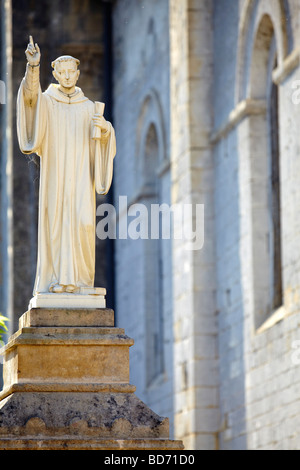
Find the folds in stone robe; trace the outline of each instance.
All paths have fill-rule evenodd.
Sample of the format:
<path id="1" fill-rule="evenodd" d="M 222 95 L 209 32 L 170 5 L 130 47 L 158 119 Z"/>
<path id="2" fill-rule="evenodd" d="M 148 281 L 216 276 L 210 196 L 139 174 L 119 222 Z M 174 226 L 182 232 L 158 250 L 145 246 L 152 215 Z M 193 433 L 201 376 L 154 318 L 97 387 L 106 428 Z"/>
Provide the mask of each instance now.
<path id="1" fill-rule="evenodd" d="M 94 287 L 95 255 L 95 215 L 96 211 L 95 190 L 100 194 L 106 194 L 111 186 L 113 167 L 113 161 L 116 151 L 115 134 L 113 128 L 109 122 L 110 130 L 100 139 L 92 140 L 92 119 L 95 112 L 95 104 L 86 97 L 78 86 L 74 95 L 70 97 L 60 92 L 57 85 L 52 84 L 43 94 L 39 86 L 33 103 L 26 100 L 25 79 L 23 79 L 19 90 L 17 102 L 17 126 L 20 149 L 25 154 L 35 153 L 40 156 L 40 177 L 37 268 L 34 294 L 48 292 L 55 284 L 89 287 Z"/>

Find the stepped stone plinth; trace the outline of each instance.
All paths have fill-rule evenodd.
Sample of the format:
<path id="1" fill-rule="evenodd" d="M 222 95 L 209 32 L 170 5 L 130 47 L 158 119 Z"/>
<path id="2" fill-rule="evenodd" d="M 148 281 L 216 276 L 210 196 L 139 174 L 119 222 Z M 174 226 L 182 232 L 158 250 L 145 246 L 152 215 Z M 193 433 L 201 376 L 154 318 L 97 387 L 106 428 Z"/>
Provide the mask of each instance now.
<path id="1" fill-rule="evenodd" d="M 135 387 L 129 383 L 129 349 L 133 344 L 133 340 L 126 335 L 124 329 L 114 327 L 114 312 L 108 308 L 86 309 L 69 309 L 31 308 L 20 318 L 19 329 L 9 340 L 8 344 L 2 348 L 1 352 L 4 357 L 4 387 L 0 395 L 0 450 L 56 450 L 60 449 L 79 450 L 91 449 L 102 450 L 166 449 L 173 450 L 183 449 L 182 441 L 169 440 L 169 423 L 167 418 L 160 417 L 147 407 L 135 394 Z"/>

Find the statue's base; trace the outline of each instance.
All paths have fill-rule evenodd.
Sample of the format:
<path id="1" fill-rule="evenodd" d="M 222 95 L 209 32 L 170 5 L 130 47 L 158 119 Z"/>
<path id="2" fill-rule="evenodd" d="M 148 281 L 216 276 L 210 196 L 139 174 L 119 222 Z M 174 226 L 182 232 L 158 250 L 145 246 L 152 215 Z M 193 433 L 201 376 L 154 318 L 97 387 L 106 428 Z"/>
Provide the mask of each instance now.
<path id="1" fill-rule="evenodd" d="M 12 440 L 8 439 L 0 439 L 0 450 L 42 450 L 46 451 L 51 450 L 112 450 L 117 451 L 140 450 L 145 451 L 150 450 L 171 451 L 182 450 L 184 446 L 179 446 L 178 441 L 172 441 L 165 439 L 101 439 L 93 438 L 89 439 L 73 438 L 62 438 L 48 439 L 34 438 L 28 438 Z"/>
<path id="2" fill-rule="evenodd" d="M 106 289 L 102 288 L 79 288 L 78 292 L 74 293 L 41 293 L 37 294 L 30 300 L 28 309 L 37 308 L 46 308 L 75 309 L 73 308 L 82 309 L 91 308 L 93 309 L 106 307 L 106 302 L 105 297 L 106 293 Z"/>
<path id="3" fill-rule="evenodd" d="M 61 449 L 78 450 L 128 450 L 141 449 L 148 450 L 163 449 L 176 450 L 183 449 L 182 442 L 169 440 L 169 420 L 158 416 L 136 397 L 134 386 L 129 384 L 129 349 L 133 344 L 133 340 L 126 336 L 123 329 L 115 328 L 113 311 L 108 309 L 38 309 L 30 309 L 20 319 L 18 332 L 11 337 L 8 343 L 1 351 L 4 357 L 4 388 L 0 395 L 0 450 L 57 450 Z"/>

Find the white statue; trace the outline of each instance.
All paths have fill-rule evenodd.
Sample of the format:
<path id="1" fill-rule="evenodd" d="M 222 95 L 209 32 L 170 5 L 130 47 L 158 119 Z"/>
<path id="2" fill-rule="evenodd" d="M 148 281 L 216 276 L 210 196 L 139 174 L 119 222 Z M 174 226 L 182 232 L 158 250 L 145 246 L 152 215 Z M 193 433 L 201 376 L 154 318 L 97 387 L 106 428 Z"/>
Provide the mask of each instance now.
<path id="1" fill-rule="evenodd" d="M 79 60 L 70 56 L 61 56 L 52 63 L 53 75 L 59 84 L 51 84 L 45 92 L 41 92 L 39 80 L 40 48 L 31 38 L 25 53 L 28 62 L 25 76 L 20 85 L 17 102 L 17 126 L 20 149 L 25 154 L 35 153 L 40 156 L 40 182 L 37 271 L 33 295 L 41 293 L 76 293 L 82 288 L 94 287 L 95 259 L 95 191 L 100 194 L 106 194 L 111 186 L 114 159 L 116 151 L 115 133 L 112 126 L 103 116 L 104 104 L 91 102 L 76 85 L 80 72 L 78 68 Z"/>

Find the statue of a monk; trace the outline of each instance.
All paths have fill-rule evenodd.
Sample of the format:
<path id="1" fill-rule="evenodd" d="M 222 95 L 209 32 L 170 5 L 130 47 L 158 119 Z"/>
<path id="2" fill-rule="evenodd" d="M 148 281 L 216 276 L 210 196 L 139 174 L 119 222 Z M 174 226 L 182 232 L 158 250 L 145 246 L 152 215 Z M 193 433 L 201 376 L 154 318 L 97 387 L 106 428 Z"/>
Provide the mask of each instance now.
<path id="1" fill-rule="evenodd" d="M 80 72 L 78 68 L 79 60 L 70 56 L 61 56 L 52 63 L 53 75 L 59 84 L 51 84 L 45 92 L 41 92 L 39 80 L 40 49 L 30 35 L 30 41 L 26 50 L 27 66 L 25 75 L 20 86 L 17 102 L 17 126 L 20 149 L 25 154 L 36 153 L 40 158 L 40 178 L 37 269 L 34 294 L 50 292 L 57 293 L 65 292 L 70 293 L 76 292 L 81 287 L 94 287 L 95 259 L 95 191 L 100 194 L 106 194 L 111 186 L 114 159 L 116 152 L 115 132 L 112 126 L 101 114 L 97 113 L 96 104 L 89 100 L 76 85 Z M 94 129 L 98 130 L 98 138 L 93 138 Z"/>

